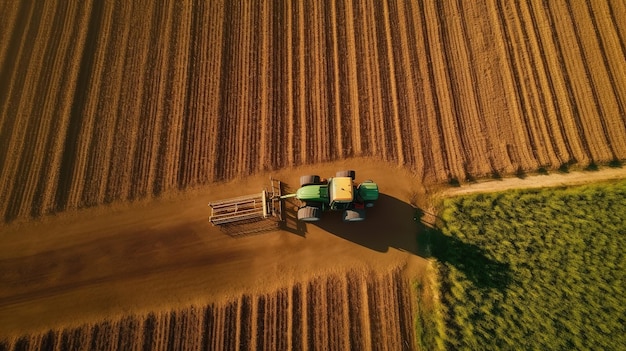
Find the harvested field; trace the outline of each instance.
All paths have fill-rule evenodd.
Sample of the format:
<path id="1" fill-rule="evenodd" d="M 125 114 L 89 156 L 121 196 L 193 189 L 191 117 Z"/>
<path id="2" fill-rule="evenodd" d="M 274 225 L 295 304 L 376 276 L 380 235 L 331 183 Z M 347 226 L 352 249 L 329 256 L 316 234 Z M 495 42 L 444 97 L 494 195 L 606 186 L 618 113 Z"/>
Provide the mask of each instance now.
<path id="1" fill-rule="evenodd" d="M 132 200 L 276 169 L 361 156 L 372 156 L 410 168 L 424 184 L 557 167 L 568 163 L 599 163 L 626 159 L 626 25 L 618 19 L 626 17 L 626 6 L 622 1 L 587 0 L 575 5 L 567 1 L 430 1 L 414 3 L 403 1 L 245 1 L 165 1 L 157 5 L 150 1 L 115 2 L 83 1 L 72 5 L 59 0 L 14 2 L 0 1 L 3 23 L 0 39 L 0 215 L 6 221 L 117 201 Z"/>
<path id="2" fill-rule="evenodd" d="M 626 159 L 626 22 L 626 2 L 607 0 L 453 1 L 349 0 L 160 1 L 0 1 L 0 199 L 0 338 L 0 349 L 111 348 L 136 349 L 179 348 L 183 345 L 249 349 L 264 348 L 413 348 L 413 300 L 396 270 L 411 261 L 422 269 L 426 262 L 416 254 L 414 203 L 437 184 L 577 165 L 619 164 Z M 332 222 L 235 240 L 206 224 L 207 200 L 238 195 L 239 190 L 259 191 L 269 172 L 290 180 L 313 171 L 326 175 L 358 164 L 360 174 L 381 182 L 383 206 L 365 226 L 347 228 Z"/>
<path id="3" fill-rule="evenodd" d="M 7 350 L 41 349 L 46 350 L 103 350 L 107 349 L 132 350 L 317 350 L 366 350 L 371 349 L 406 350 L 415 348 L 413 324 L 415 299 L 406 277 L 398 270 L 379 276 L 372 272 L 352 271 L 342 275 L 332 275 L 298 283 L 266 294 L 256 295 L 246 294 L 222 303 L 194 306 L 172 311 L 152 313 L 142 316 L 130 316 L 77 327 L 54 330 L 39 334 L 9 338 L 0 341 L 0 348 Z"/>

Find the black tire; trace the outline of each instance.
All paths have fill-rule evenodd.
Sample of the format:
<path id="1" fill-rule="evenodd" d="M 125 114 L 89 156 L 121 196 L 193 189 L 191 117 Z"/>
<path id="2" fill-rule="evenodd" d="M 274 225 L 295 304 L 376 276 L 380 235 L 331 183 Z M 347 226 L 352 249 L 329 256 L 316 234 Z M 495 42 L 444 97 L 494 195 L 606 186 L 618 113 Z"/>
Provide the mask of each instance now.
<path id="1" fill-rule="evenodd" d="M 308 206 L 306 206 L 299 209 L 297 215 L 298 220 L 306 222 L 312 222 L 319 221 L 320 219 L 320 209 L 316 207 Z"/>
<path id="2" fill-rule="evenodd" d="M 355 171 L 353 170 L 345 170 L 347 171 L 342 171 L 336 172 L 336 177 L 350 177 L 353 181 L 355 178 Z"/>
<path id="3" fill-rule="evenodd" d="M 364 221 L 365 219 L 365 211 L 361 209 L 354 209 L 352 210 L 348 210 L 344 211 L 343 216 L 343 221 L 346 222 L 355 222 Z"/>
<path id="4" fill-rule="evenodd" d="M 301 188 L 303 186 L 315 184 L 319 184 L 320 182 L 320 177 L 317 175 L 306 175 L 300 177 L 300 184 Z"/>

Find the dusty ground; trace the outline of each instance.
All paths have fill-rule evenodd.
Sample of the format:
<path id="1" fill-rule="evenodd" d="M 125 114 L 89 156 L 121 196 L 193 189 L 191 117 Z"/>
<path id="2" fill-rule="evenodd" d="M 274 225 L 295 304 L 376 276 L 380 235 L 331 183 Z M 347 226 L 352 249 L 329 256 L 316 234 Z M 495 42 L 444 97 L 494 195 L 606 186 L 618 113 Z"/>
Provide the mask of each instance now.
<path id="1" fill-rule="evenodd" d="M 357 179 L 374 179 L 379 183 L 383 194 L 376 208 L 370 211 L 367 222 L 348 225 L 341 222 L 339 217 L 330 215 L 319 225 L 307 225 L 300 230 L 279 231 L 234 239 L 208 223 L 208 201 L 260 191 L 267 182 L 267 174 L 195 190 L 167 199 L 79 211 L 46 218 L 36 222 L 11 225 L 2 229 L 0 251 L 0 326 L 3 333 L 25 332 L 29 330 L 82 322 L 125 313 L 150 311 L 202 301 L 219 301 L 245 293 L 267 292 L 296 282 L 331 273 L 344 273 L 348 270 L 367 269 L 377 272 L 386 272 L 408 263 L 418 270 L 424 263 L 416 254 L 416 226 L 410 201 L 423 191 L 407 171 L 389 164 L 368 159 L 358 159 L 351 162 L 344 162 L 273 173 L 275 177 L 297 185 L 298 174 L 309 174 L 315 169 L 317 173 L 329 176 L 349 165 L 358 165 Z"/>
<path id="2" fill-rule="evenodd" d="M 413 277 L 424 269 L 425 260 L 417 255 L 413 202 L 424 209 L 433 204 L 413 175 L 396 166 L 372 159 L 356 159 L 348 161 L 273 173 L 274 177 L 297 186 L 297 175 L 315 173 L 331 176 L 335 171 L 359 164 L 357 179 L 375 179 L 379 184 L 383 195 L 365 223 L 343 224 L 338 216 L 330 214 L 319 225 L 289 226 L 288 230 L 270 232 L 237 238 L 225 234 L 208 223 L 207 201 L 259 191 L 267 184 L 267 174 L 194 190 L 155 201 L 138 202 L 72 212 L 44 218 L 40 221 L 18 223 L 3 227 L 0 236 L 0 280 L 0 328 L 6 335 L 66 325 L 75 325 L 112 316 L 187 306 L 196 303 L 227 301 L 245 294 L 263 294 L 318 277 L 358 270 L 385 273 L 400 267 L 408 267 L 408 275 Z M 445 196 L 517 188 L 578 184 L 626 177 L 626 168 L 608 168 L 595 172 L 576 172 L 489 181 L 445 190 L 436 196 Z"/>

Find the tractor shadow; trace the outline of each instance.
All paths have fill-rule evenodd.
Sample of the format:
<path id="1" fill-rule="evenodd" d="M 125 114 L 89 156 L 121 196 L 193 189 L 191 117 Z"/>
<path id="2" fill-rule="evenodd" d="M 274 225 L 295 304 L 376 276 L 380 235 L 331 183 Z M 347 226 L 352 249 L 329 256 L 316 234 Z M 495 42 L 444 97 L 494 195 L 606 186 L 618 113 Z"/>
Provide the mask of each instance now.
<path id="1" fill-rule="evenodd" d="M 343 222 L 341 212 L 324 212 L 319 222 L 305 224 L 297 221 L 295 212 L 298 206 L 287 205 L 297 226 L 288 231 L 306 237 L 307 226 L 315 226 L 338 237 L 378 252 L 386 252 L 392 248 L 425 258 L 433 258 L 443 263 L 451 265 L 465 274 L 477 287 L 502 289 L 506 287 L 510 279 L 511 271 L 509 265 L 489 258 L 483 249 L 473 244 L 464 242 L 457 238 L 445 235 L 435 226 L 423 222 L 424 211 L 408 203 L 391 196 L 381 193 L 375 207 L 367 210 L 366 221 L 349 223 Z"/>

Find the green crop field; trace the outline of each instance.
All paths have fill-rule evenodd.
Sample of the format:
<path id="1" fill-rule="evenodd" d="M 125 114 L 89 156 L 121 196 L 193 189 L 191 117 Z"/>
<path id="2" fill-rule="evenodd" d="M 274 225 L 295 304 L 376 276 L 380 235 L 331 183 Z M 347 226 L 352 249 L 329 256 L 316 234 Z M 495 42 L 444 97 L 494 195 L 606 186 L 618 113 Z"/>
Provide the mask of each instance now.
<path id="1" fill-rule="evenodd" d="M 433 348 L 478 350 L 483 349 L 540 350 L 622 350 L 626 349 L 626 261 L 624 251 L 626 244 L 626 180 L 616 183 L 569 188 L 515 191 L 461 197 L 444 200 L 438 229 L 425 229 L 417 238 L 426 254 L 436 259 L 439 276 L 438 288 L 441 303 L 430 316 L 421 316 L 421 323 L 430 324 L 435 331 L 418 333 L 421 344 Z"/>

